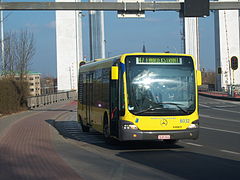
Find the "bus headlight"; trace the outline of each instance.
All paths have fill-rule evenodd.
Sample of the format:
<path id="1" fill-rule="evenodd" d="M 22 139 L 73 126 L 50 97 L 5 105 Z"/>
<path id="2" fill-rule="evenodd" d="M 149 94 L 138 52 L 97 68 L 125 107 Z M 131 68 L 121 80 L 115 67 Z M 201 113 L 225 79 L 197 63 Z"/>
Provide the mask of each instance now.
<path id="1" fill-rule="evenodd" d="M 123 127 L 124 130 L 129 129 L 133 130 L 137 130 L 138 128 L 136 125 L 132 124 L 124 124 Z"/>
<path id="2" fill-rule="evenodd" d="M 193 121 L 192 124 L 191 123 L 188 127 L 188 129 L 192 129 L 200 127 L 199 126 L 199 120 L 195 120 L 197 121 Z"/>

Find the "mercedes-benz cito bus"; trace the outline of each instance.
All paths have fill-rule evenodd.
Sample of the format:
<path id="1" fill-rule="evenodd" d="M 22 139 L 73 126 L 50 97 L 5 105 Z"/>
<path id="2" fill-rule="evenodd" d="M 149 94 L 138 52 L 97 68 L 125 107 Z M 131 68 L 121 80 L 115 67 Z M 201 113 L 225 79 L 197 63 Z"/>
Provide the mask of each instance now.
<path id="1" fill-rule="evenodd" d="M 197 86 L 201 84 L 201 72 L 196 70 L 196 65 L 194 59 L 191 55 L 164 53 L 135 53 L 133 54 L 125 54 L 111 58 L 99 60 L 85 64 L 81 63 L 79 73 L 78 110 L 78 120 L 82 127 L 83 131 L 87 132 L 91 128 L 103 133 L 106 139 L 114 138 L 121 141 L 142 140 L 159 140 L 173 143 L 181 139 L 197 139 L 199 134 L 199 123 L 198 100 Z"/>

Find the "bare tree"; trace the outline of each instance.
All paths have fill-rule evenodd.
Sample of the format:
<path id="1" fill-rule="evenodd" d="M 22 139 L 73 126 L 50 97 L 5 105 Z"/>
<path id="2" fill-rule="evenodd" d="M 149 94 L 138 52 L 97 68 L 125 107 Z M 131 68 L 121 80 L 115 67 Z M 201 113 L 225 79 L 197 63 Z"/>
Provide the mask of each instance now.
<path id="1" fill-rule="evenodd" d="M 6 37 L 4 41 L 4 59 L 5 63 L 3 67 L 3 74 L 6 76 L 14 77 L 16 72 L 16 58 L 15 45 L 16 47 L 15 41 L 17 37 L 15 33 L 10 32 L 6 34 Z"/>
<path id="2" fill-rule="evenodd" d="M 16 47 L 15 51 L 16 59 L 16 67 L 22 81 L 24 75 L 26 75 L 29 69 L 30 62 L 35 53 L 35 48 L 34 37 L 33 33 L 29 32 L 28 30 L 24 30 L 23 32 L 22 30 L 19 36 L 15 41 Z"/>
<path id="3" fill-rule="evenodd" d="M 20 77 L 21 81 L 23 79 L 24 75 L 26 75 L 29 69 L 29 66 L 32 59 L 35 53 L 35 48 L 34 37 L 33 33 L 32 33 L 27 30 L 22 30 L 20 33 L 12 32 L 6 34 L 4 41 L 4 52 L 5 50 L 4 57 L 4 65 L 1 66 L 2 70 L 2 74 L 6 76 L 14 77 L 16 73 L 18 73 Z"/>
<path id="4" fill-rule="evenodd" d="M 20 82 L 18 82 L 19 86 L 14 80 L 10 79 L 10 80 L 14 85 L 17 91 L 18 95 L 18 100 L 17 100 L 21 106 L 25 104 L 26 102 L 26 96 L 28 96 L 28 84 L 24 79 L 25 75 L 28 73 L 29 67 L 31 60 L 35 53 L 35 46 L 33 33 L 32 33 L 27 30 L 23 30 L 19 33 L 15 33 L 17 32 L 11 33 L 7 33 L 4 40 L 4 60 L 5 64 L 1 66 L 2 68 L 2 74 L 6 76 L 4 77 L 8 77 L 12 78 L 16 75 L 14 74 L 18 74 L 20 78 Z"/>

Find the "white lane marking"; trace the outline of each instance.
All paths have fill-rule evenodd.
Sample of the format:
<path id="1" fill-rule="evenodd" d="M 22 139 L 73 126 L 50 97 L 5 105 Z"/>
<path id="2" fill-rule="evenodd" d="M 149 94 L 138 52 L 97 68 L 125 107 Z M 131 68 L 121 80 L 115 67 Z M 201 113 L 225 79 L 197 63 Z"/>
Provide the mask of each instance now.
<path id="1" fill-rule="evenodd" d="M 195 146 L 200 147 L 201 147 L 204 146 L 199 144 L 186 142 L 186 144 Z"/>
<path id="2" fill-rule="evenodd" d="M 216 109 L 215 110 L 229 112 L 236 113 L 240 114 L 240 112 L 228 110 L 224 109 L 216 108 L 209 106 L 201 104 L 200 105 L 200 106 L 205 107 L 212 109 Z"/>
<path id="3" fill-rule="evenodd" d="M 240 134 L 240 132 L 232 131 L 220 129 L 212 128 L 200 126 L 200 128 L 205 129 L 211 130 L 224 132 L 236 134 Z"/>
<path id="4" fill-rule="evenodd" d="M 230 154 L 240 155 L 240 153 L 232 151 L 226 150 L 220 150 L 221 152 L 232 153 Z"/>
<path id="5" fill-rule="evenodd" d="M 211 116 L 207 115 L 201 115 L 200 113 L 200 117 L 204 117 L 208 118 L 215 119 L 223 121 L 235 122 L 240 123 L 240 121 L 236 120 L 228 119 L 216 117 Z"/>
<path id="6" fill-rule="evenodd" d="M 240 104 L 240 102 L 238 101 L 234 101 L 221 99 L 213 99 L 213 98 L 210 100 L 218 102 L 223 103 L 223 102 L 231 104 Z"/>

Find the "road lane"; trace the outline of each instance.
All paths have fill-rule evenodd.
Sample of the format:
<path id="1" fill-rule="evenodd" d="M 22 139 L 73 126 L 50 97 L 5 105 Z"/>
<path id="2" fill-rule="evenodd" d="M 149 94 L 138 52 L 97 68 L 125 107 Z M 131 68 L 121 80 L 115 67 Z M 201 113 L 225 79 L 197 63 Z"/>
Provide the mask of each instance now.
<path id="1" fill-rule="evenodd" d="M 200 115 L 205 115 L 212 116 L 218 118 L 230 119 L 235 120 L 240 122 L 240 117 L 239 119 L 240 114 L 240 110 L 239 108 L 240 104 L 238 105 L 230 106 L 232 105 L 218 106 L 217 109 L 215 105 L 203 105 L 201 102 L 200 104 L 200 109 L 199 107 L 200 113 Z"/>
<path id="2" fill-rule="evenodd" d="M 200 129 L 200 136 L 199 140 L 193 141 L 181 141 L 175 145 L 171 146 L 158 142 L 133 142 L 121 143 L 114 146 L 106 145 L 102 135 L 93 131 L 89 133 L 82 132 L 73 113 L 59 119 L 55 122 L 56 127 L 60 133 L 64 135 L 66 143 L 56 140 L 56 148 L 63 158 L 71 165 L 73 169 L 78 170 L 82 173 L 82 177 L 88 180 L 97 179 L 183 179 L 237 179 L 239 176 L 240 160 L 239 147 L 236 145 L 239 138 L 238 134 L 224 132 L 206 129 Z M 212 119 L 203 119 L 206 125 L 215 126 L 215 124 L 207 124 Z"/>
<path id="3" fill-rule="evenodd" d="M 209 179 L 239 179 L 240 157 L 239 134 L 234 132 L 238 132 L 238 113 L 235 114 L 228 112 L 221 113 L 218 109 L 222 106 L 228 106 L 229 110 L 237 112 L 239 104 L 211 99 L 200 98 L 200 103 L 217 109 L 213 109 L 205 107 L 200 107 L 200 123 L 204 127 L 200 129 L 200 139 L 193 141 L 186 140 L 170 146 L 160 142 L 132 142 L 120 143 L 114 146 L 105 144 L 103 136 L 92 130 L 90 133 L 82 132 L 81 128 L 76 119 L 76 104 L 70 104 L 53 108 L 36 109 L 35 112 L 40 113 L 32 118 L 29 117 L 19 121 L 8 128 L 13 132 L 8 131 L 1 135 L 0 144 L 0 174 L 2 179 L 78 179 L 82 178 L 88 180 L 105 180 L 112 179 L 116 180 L 141 179 L 155 180 L 164 179 L 192 179 L 196 180 Z M 29 126 L 21 127 L 23 122 L 29 124 Z M 37 136 L 33 135 L 37 132 Z"/>
<path id="4" fill-rule="evenodd" d="M 205 117 L 201 117 L 200 115 L 200 127 L 207 127 L 215 129 L 219 129 L 223 131 L 223 133 L 225 129 L 226 132 L 229 131 L 235 132 L 235 134 L 238 134 L 240 131 L 239 132 L 240 127 L 240 123 L 236 122 L 226 121 L 218 120 L 216 117 L 216 119 Z"/>
<path id="5" fill-rule="evenodd" d="M 204 126 L 211 128 L 219 129 L 223 130 L 230 131 L 240 132 L 240 114 L 239 116 L 240 110 L 240 102 L 235 102 L 223 100 L 218 100 L 210 98 L 203 97 L 201 98 L 200 96 L 200 116 L 201 124 L 204 128 Z M 208 105 L 203 105 L 203 104 L 207 104 Z"/>
<path id="6" fill-rule="evenodd" d="M 240 153 L 240 114 L 239 116 L 240 108 L 240 102 L 235 102 L 204 97 L 200 96 L 200 138 L 196 141 L 185 141 L 188 142 L 195 142 L 202 145 L 221 150 L 225 150 L 223 152 L 231 151 L 236 153 L 236 154 Z M 221 111 L 225 109 L 227 111 Z"/>
<path id="7" fill-rule="evenodd" d="M 216 131 L 218 131 L 226 133 L 230 133 L 240 135 L 240 132 L 232 131 L 221 129 L 213 128 L 201 126 L 200 128 L 203 129 L 211 130 Z"/>
<path id="8" fill-rule="evenodd" d="M 236 120 L 228 118 L 214 117 L 215 116 L 201 114 L 200 117 L 214 119 L 218 120 L 218 123 L 220 121 L 224 121 L 233 122 L 240 123 L 240 121 L 238 120 Z"/>

